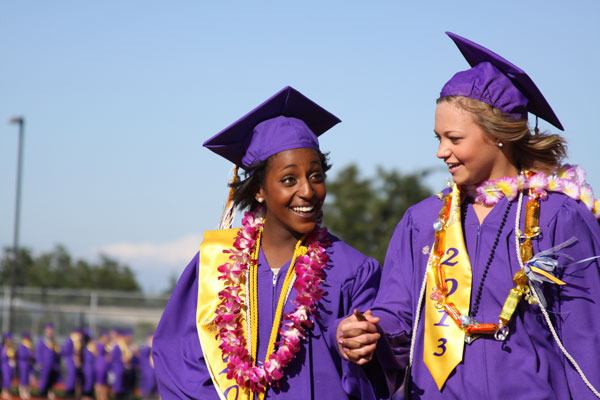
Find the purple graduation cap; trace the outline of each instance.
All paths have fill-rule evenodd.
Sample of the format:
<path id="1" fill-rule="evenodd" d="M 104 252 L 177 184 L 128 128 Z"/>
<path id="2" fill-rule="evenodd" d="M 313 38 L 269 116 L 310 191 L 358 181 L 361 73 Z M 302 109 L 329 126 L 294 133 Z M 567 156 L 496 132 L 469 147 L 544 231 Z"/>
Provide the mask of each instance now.
<path id="1" fill-rule="evenodd" d="M 124 337 L 133 336 L 133 329 L 128 327 L 125 327 L 118 330 L 119 334 Z"/>
<path id="2" fill-rule="evenodd" d="M 287 86 L 244 116 L 211 138 L 202 145 L 248 171 L 258 163 L 266 160 L 271 156 L 282 151 L 299 148 L 310 148 L 318 150 L 319 146 L 317 137 L 341 121 L 338 118 L 293 88 Z"/>
<path id="3" fill-rule="evenodd" d="M 484 102 L 517 119 L 526 119 L 528 111 L 545 120 L 559 129 L 564 130 L 563 126 L 542 94 L 526 72 L 492 51 L 480 45 L 460 36 L 450 32 L 445 32 L 455 43 L 472 68 L 457 73 L 445 84 L 440 93 L 440 97 L 453 96 L 463 96 Z"/>

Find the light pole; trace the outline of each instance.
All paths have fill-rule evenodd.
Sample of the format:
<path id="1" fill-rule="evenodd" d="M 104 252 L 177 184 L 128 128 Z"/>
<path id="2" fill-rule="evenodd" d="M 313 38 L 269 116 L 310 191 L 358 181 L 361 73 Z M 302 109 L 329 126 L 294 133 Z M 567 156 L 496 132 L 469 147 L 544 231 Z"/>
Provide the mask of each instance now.
<path id="1" fill-rule="evenodd" d="M 4 331 L 11 332 L 13 327 L 13 304 L 14 290 L 16 283 L 16 275 L 18 266 L 18 262 L 20 217 L 21 190 L 23 157 L 24 127 L 25 121 L 23 116 L 16 116 L 9 119 L 9 124 L 17 124 L 19 128 L 17 168 L 16 195 L 14 225 L 13 248 L 13 261 L 10 273 L 10 283 L 8 301 L 8 315 L 6 315 L 4 319 L 5 327 Z"/>

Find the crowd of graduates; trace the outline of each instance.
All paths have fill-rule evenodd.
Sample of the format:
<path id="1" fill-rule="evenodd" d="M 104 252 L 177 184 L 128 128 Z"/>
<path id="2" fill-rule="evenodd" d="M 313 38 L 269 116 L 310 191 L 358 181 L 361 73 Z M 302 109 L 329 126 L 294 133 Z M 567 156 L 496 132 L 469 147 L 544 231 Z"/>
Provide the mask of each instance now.
<path id="1" fill-rule="evenodd" d="M 29 332 L 22 332 L 19 344 L 11 333 L 5 333 L 2 338 L 1 361 L 0 370 L 2 378 L 1 400 L 13 399 L 13 395 L 25 400 L 40 398 L 53 399 L 57 398 L 90 400 L 127 399 L 139 398 L 144 399 L 157 399 L 153 361 L 151 355 L 152 333 L 148 333 L 145 345 L 135 346 L 133 342 L 133 331 L 129 329 L 113 329 L 109 331 L 103 331 L 95 338 L 85 329 L 74 329 L 61 344 L 57 341 L 53 324 L 49 323 L 44 326 L 44 334 L 35 344 Z"/>

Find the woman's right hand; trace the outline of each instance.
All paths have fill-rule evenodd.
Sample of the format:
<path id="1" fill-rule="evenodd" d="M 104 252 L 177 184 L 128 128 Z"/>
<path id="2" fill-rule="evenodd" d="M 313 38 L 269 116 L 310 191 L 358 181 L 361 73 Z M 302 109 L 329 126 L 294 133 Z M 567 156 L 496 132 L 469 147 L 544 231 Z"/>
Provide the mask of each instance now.
<path id="1" fill-rule="evenodd" d="M 370 310 L 362 314 L 357 311 L 340 321 L 336 330 L 336 336 L 339 352 L 343 358 L 359 365 L 363 365 L 369 362 L 372 358 L 376 348 L 377 342 L 381 336 L 377 329 L 378 317 L 374 316 Z"/>

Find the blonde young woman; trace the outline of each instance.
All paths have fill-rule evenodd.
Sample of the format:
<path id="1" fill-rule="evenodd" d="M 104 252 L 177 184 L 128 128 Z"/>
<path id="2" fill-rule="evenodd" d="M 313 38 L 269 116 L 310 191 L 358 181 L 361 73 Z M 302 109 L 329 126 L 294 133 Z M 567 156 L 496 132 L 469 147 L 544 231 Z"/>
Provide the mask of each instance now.
<path id="1" fill-rule="evenodd" d="M 388 366 L 389 396 L 403 384 L 397 396 L 414 399 L 583 399 L 597 397 L 600 384 L 600 265 L 600 228 L 596 219 L 600 208 L 580 168 L 560 164 L 566 153 L 565 140 L 558 135 L 531 130 L 526 116 L 531 113 L 562 130 L 562 125 L 540 91 L 524 71 L 487 49 L 455 34 L 448 33 L 472 67 L 454 75 L 443 88 L 435 111 L 435 136 L 439 143 L 436 156 L 447 165 L 453 181 L 450 188 L 417 204 L 407 211 L 393 234 L 385 261 L 381 287 L 372 312 L 381 318 L 378 326 L 384 337 L 378 342 L 377 359 Z M 363 364 L 373 353 L 367 346 L 377 340 L 365 340 L 375 324 L 350 317 L 341 323 L 342 341 L 347 357 Z"/>

